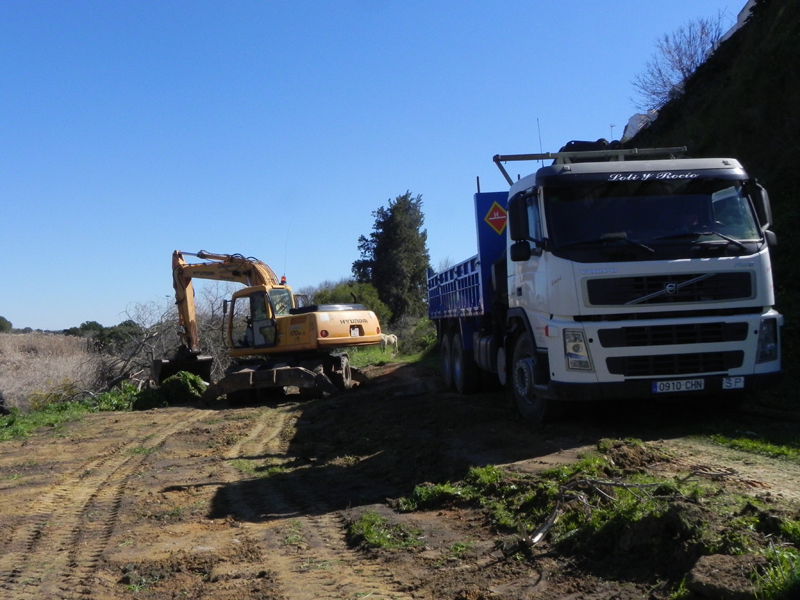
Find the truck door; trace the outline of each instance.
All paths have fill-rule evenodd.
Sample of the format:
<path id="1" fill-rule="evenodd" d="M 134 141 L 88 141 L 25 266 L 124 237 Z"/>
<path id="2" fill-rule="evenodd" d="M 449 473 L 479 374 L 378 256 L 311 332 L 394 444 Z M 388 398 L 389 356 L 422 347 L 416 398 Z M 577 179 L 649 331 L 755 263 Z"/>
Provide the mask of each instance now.
<path id="1" fill-rule="evenodd" d="M 517 255 L 513 248 L 509 248 L 509 255 L 514 264 L 513 272 L 509 271 L 509 297 L 511 306 L 523 307 L 527 310 L 544 311 L 546 285 L 542 282 L 546 276 L 544 265 L 539 265 L 542 261 L 543 233 L 537 187 L 519 193 L 512 200 L 515 212 L 508 217 L 520 222 L 515 224 L 515 229 L 520 229 L 512 239 L 520 239 L 515 245 L 524 244 L 526 251 L 521 255 Z"/>

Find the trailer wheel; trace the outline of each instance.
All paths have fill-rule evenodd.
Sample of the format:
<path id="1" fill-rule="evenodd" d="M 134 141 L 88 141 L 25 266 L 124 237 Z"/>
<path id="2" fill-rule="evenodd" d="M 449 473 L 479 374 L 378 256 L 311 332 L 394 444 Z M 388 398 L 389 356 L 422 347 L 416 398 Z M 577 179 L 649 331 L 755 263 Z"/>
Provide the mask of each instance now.
<path id="1" fill-rule="evenodd" d="M 528 333 L 523 333 L 517 338 L 514 348 L 512 364 L 511 383 L 510 389 L 517 410 L 524 420 L 534 425 L 543 423 L 547 409 L 547 400 L 537 396 L 535 390 L 536 359 L 534 346 Z"/>
<path id="2" fill-rule="evenodd" d="M 452 337 L 447 333 L 443 333 L 440 343 L 441 365 L 441 370 L 445 385 L 449 389 L 454 387 L 453 373 Z"/>
<path id="3" fill-rule="evenodd" d="M 460 334 L 455 334 L 452 343 L 452 357 L 453 379 L 454 384 L 457 391 L 462 394 L 468 394 L 473 393 L 477 390 L 479 381 L 477 364 L 474 361 L 472 351 L 463 348 L 462 340 Z"/>

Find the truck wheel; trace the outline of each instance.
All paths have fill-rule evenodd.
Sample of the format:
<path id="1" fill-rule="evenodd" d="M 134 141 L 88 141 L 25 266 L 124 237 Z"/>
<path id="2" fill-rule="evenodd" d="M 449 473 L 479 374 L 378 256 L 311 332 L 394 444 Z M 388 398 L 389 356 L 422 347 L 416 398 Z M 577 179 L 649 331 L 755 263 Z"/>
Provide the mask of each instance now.
<path id="1" fill-rule="evenodd" d="M 454 387 L 453 373 L 452 337 L 445 332 L 442 336 L 440 344 L 441 364 L 441 370 L 445 385 L 449 389 Z"/>
<path id="2" fill-rule="evenodd" d="M 478 387 L 478 368 L 473 359 L 473 355 L 472 351 L 464 349 L 460 334 L 455 334 L 452 340 L 452 358 L 453 382 L 457 391 L 461 394 L 469 394 L 475 392 Z"/>
<path id="3" fill-rule="evenodd" d="M 513 356 L 510 389 L 517 410 L 524 420 L 534 425 L 543 423 L 547 407 L 547 400 L 536 396 L 534 385 L 535 381 L 536 361 L 534 346 L 528 333 L 524 333 L 516 339 Z"/>

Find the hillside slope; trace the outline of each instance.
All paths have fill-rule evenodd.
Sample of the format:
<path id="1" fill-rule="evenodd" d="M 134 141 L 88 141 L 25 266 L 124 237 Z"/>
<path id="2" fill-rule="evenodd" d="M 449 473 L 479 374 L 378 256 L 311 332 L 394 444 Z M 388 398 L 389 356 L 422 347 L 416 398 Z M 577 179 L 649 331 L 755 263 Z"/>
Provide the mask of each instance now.
<path id="1" fill-rule="evenodd" d="M 663 107 L 656 120 L 627 143 L 628 147 L 688 146 L 689 155 L 695 157 L 725 156 L 739 159 L 751 175 L 757 178 L 768 190 L 773 205 L 774 228 L 780 244 L 772 252 L 779 309 L 787 318 L 783 333 L 784 351 L 784 367 L 787 372 L 796 372 L 798 365 L 798 271 L 798 246 L 800 231 L 798 220 L 798 200 L 800 196 L 800 4 L 795 0 L 759 0 L 746 24 L 732 36 L 701 66 L 687 83 L 684 94 Z"/>

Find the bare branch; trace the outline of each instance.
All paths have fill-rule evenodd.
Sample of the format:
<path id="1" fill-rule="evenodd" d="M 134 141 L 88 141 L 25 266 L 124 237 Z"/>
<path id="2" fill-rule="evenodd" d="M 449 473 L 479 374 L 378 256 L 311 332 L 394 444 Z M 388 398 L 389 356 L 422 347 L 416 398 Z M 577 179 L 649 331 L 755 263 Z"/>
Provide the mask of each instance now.
<path id="1" fill-rule="evenodd" d="M 691 21 L 669 34 L 665 34 L 656 41 L 656 51 L 645 65 L 644 71 L 636 75 L 631 83 L 639 99 L 635 101 L 637 108 L 643 112 L 659 109 L 670 100 L 681 94 L 688 79 L 713 51 L 725 32 L 723 24 L 725 15 L 721 10 L 715 17 L 699 18 Z"/>

